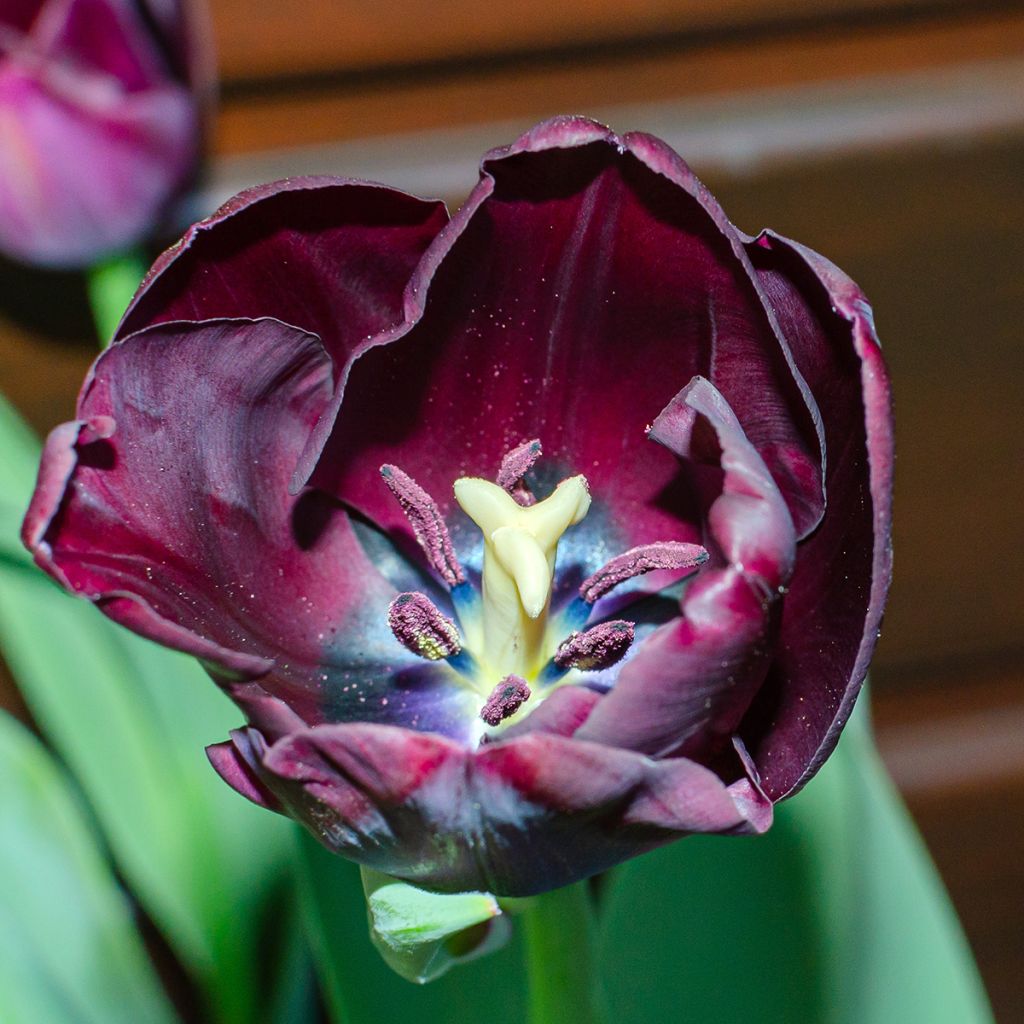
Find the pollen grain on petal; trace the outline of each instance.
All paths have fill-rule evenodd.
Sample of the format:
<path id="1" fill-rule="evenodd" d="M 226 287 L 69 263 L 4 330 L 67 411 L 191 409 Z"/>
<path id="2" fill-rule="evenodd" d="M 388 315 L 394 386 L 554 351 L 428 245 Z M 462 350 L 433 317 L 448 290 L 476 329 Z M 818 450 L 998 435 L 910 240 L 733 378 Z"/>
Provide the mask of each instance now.
<path id="1" fill-rule="evenodd" d="M 396 466 L 385 463 L 380 469 L 381 476 L 399 503 L 411 526 L 418 542 L 425 553 L 431 566 L 441 577 L 450 588 L 465 582 L 465 576 L 456 556 L 446 524 L 434 499 L 407 474 Z"/>
<path id="2" fill-rule="evenodd" d="M 667 541 L 638 546 L 628 550 L 612 559 L 580 584 L 579 593 L 581 598 L 591 604 L 628 579 L 657 570 L 695 569 L 708 560 L 708 552 L 701 545 L 682 542 Z"/>
<path id="3" fill-rule="evenodd" d="M 427 596 L 419 592 L 406 592 L 398 595 L 391 603 L 388 609 L 388 624 L 396 639 L 408 650 L 431 661 L 436 661 L 459 654 L 462 649 L 461 639 L 455 623 L 441 612 Z"/>

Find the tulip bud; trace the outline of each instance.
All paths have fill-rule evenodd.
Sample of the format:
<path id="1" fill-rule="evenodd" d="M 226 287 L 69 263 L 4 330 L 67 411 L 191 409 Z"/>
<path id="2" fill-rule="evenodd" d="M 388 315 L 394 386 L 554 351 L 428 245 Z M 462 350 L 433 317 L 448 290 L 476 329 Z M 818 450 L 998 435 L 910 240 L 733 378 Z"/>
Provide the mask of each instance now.
<path id="1" fill-rule="evenodd" d="M 124 0 L 37 0 L 0 9 L 0 251 L 25 262 L 53 266 L 86 265 L 138 243 L 159 228 L 169 207 L 191 180 L 199 158 L 201 110 L 196 38 L 187 19 L 193 9 L 178 1 L 145 18 L 138 5 Z"/>

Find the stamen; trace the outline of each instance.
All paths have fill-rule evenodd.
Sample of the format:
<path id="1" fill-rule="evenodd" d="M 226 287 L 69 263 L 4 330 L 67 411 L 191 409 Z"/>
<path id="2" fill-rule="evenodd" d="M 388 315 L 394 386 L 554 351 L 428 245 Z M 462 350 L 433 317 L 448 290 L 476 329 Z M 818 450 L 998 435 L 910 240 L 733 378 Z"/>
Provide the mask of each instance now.
<path id="1" fill-rule="evenodd" d="M 480 712 L 481 719 L 488 725 L 493 727 L 512 715 L 527 701 L 531 694 L 530 688 L 524 679 L 515 675 L 507 675 L 494 689 Z"/>
<path id="2" fill-rule="evenodd" d="M 497 484 L 510 494 L 520 505 L 527 507 L 536 503 L 536 499 L 525 483 L 524 477 L 542 454 L 542 447 L 539 439 L 534 439 L 523 443 L 509 451 L 503 458 L 497 477 Z"/>
<path id="3" fill-rule="evenodd" d="M 462 648 L 460 635 L 453 621 L 443 614 L 427 596 L 419 592 L 408 592 L 397 595 L 388 608 L 388 623 L 396 639 L 409 651 L 433 662 L 459 654 Z"/>
<path id="4" fill-rule="evenodd" d="M 599 624 L 583 632 L 574 632 L 560 644 L 553 659 L 556 666 L 564 670 L 571 668 L 587 671 L 594 671 L 608 668 L 622 659 L 634 640 L 634 623 L 624 620 L 616 620 Z"/>
<path id="5" fill-rule="evenodd" d="M 451 588 L 463 582 L 466 578 L 456 557 L 447 527 L 436 503 L 408 474 L 393 465 L 385 464 L 380 469 L 382 478 L 398 501 L 412 528 L 418 542 L 425 553 L 431 566 Z"/>
<path id="6" fill-rule="evenodd" d="M 695 569 L 708 560 L 708 553 L 701 545 L 668 541 L 634 547 L 612 559 L 582 583 L 579 589 L 580 598 L 592 604 L 622 582 L 655 570 L 670 569 Z"/>

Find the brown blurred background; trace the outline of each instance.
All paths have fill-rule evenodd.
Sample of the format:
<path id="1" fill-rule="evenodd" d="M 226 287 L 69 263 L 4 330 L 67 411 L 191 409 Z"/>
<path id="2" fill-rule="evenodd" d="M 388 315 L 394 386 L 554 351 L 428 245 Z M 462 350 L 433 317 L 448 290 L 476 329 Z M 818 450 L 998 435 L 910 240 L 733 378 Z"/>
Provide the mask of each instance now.
<path id="1" fill-rule="evenodd" d="M 522 0 L 513 6 L 466 0 L 274 0 L 210 0 L 222 78 L 222 107 L 213 127 L 211 169 L 197 214 L 245 184 L 293 173 L 326 172 L 383 180 L 456 202 L 472 185 L 479 153 L 553 113 L 590 113 L 619 130 L 645 129 L 665 137 L 696 167 L 741 229 L 771 226 L 826 253 L 858 280 L 872 299 L 894 379 L 898 434 L 895 586 L 873 675 L 875 715 L 882 752 L 928 842 L 964 923 L 1001 1022 L 1024 1020 L 1024 597 L 1024 547 L 1020 539 L 1024 477 L 1024 5 L 938 0 L 579 0 Z M 73 395 L 95 350 L 81 279 L 0 266 L 0 385 L 41 432 L 72 414 Z"/>

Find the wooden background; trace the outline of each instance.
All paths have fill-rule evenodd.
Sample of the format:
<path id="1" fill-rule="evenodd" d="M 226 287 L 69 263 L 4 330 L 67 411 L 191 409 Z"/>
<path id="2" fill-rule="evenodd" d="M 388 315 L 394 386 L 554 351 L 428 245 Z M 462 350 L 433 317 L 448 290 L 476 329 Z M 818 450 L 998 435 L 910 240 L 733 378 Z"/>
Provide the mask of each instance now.
<path id="1" fill-rule="evenodd" d="M 212 21 L 222 72 L 221 108 L 212 126 L 210 174 L 200 207 L 249 182 L 311 169 L 387 180 L 455 201 L 473 184 L 475 156 L 544 116 L 568 112 L 594 113 L 618 129 L 653 129 L 675 143 L 711 186 L 734 221 L 748 232 L 767 225 L 820 249 L 851 273 L 872 297 L 894 380 L 897 410 L 896 582 L 873 675 L 876 719 L 883 753 L 924 833 L 964 922 L 1001 1022 L 1024 1020 L 1022 897 L 1024 890 L 1024 562 L 1020 511 L 1024 502 L 1024 9 L 1018 4 L 876 0 L 641 0 L 523 0 L 515 6 L 462 1 L 275 0 L 273 4 L 212 0 Z M 94 351 L 79 278 L 0 266 L 0 385 L 41 431 L 70 415 L 75 390 Z"/>

